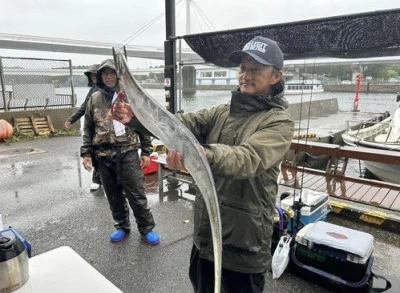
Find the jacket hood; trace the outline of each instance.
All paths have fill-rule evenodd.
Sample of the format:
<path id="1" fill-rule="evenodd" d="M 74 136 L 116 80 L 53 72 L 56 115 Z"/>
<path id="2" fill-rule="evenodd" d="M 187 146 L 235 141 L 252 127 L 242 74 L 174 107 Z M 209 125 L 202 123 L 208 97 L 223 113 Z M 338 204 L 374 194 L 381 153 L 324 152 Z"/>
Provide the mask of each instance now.
<path id="1" fill-rule="evenodd" d="M 91 74 L 96 74 L 97 76 L 97 71 L 99 67 L 99 64 L 94 64 L 90 66 L 89 66 L 87 70 L 84 73 L 88 80 L 88 87 L 94 87 L 95 85 L 92 80 L 91 78 Z"/>
<path id="2" fill-rule="evenodd" d="M 119 80 L 118 74 L 113 60 L 111 59 L 106 59 L 100 64 L 97 70 L 97 79 L 96 84 L 99 88 L 104 89 L 106 88 L 106 86 L 103 81 L 102 78 L 102 71 L 106 68 L 108 68 L 114 70 L 117 74 L 117 80 Z M 117 85 L 118 87 L 118 82 Z"/>

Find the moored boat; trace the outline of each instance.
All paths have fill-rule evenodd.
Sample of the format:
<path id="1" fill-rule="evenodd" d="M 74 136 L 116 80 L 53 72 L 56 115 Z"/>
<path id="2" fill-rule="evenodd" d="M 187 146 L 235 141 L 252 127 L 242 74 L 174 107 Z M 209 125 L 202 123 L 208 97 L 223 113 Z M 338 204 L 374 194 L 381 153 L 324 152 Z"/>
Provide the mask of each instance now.
<path id="1" fill-rule="evenodd" d="M 400 108 L 398 108 L 392 116 L 390 116 L 379 122 L 373 123 L 372 122 L 368 125 L 362 124 L 356 129 L 349 128 L 346 132 L 342 134 L 342 138 L 345 143 L 352 146 L 366 147 L 367 148 L 388 150 L 395 152 L 400 152 Z M 369 171 L 381 180 L 398 184 L 400 184 L 400 165 L 395 165 L 369 161 L 363 161 L 363 162 Z M 398 103 L 400 100 L 400 94 L 397 98 Z"/>
<path id="2" fill-rule="evenodd" d="M 322 85 L 321 81 L 316 79 L 311 79 L 313 80 L 290 80 L 285 82 L 285 95 L 298 95 L 305 94 L 320 93 L 324 91 L 323 85 Z"/>

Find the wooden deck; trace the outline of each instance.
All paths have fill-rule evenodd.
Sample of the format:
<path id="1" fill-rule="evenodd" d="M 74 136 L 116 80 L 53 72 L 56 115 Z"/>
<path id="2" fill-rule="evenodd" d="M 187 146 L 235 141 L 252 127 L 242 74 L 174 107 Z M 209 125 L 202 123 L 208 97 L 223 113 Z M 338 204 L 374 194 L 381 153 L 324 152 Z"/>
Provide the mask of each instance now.
<path id="1" fill-rule="evenodd" d="M 359 148 L 317 143 L 303 143 L 294 141 L 290 149 L 296 153 L 303 151 L 316 154 L 322 154 L 329 155 L 331 159 L 325 171 L 297 166 L 295 160 L 285 160 L 282 164 L 282 176 L 281 185 L 300 188 L 301 187 L 328 193 L 330 196 L 342 199 L 365 204 L 395 211 L 400 211 L 400 185 L 374 180 L 360 178 L 348 177 L 345 174 L 346 162 L 341 170 L 337 164 L 339 158 L 346 160 L 350 158 L 384 162 L 389 162 L 393 164 L 400 162 L 400 153 Z"/>
<path id="2" fill-rule="evenodd" d="M 297 182 L 292 174 L 289 174 L 287 180 L 282 180 L 280 184 L 286 186 L 308 188 L 315 191 L 327 192 L 330 196 L 383 208 L 395 211 L 400 211 L 400 186 L 395 185 L 391 186 L 379 186 L 379 183 L 372 182 L 372 180 L 362 180 L 355 182 L 350 179 L 344 179 L 330 178 L 324 175 L 307 173 L 307 171 L 297 171 Z"/>

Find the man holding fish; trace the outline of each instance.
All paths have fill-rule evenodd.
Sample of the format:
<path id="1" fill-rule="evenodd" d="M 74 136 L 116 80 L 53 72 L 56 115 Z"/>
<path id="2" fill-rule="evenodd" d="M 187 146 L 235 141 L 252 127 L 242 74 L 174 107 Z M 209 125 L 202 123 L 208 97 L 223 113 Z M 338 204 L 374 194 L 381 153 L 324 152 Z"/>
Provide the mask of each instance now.
<path id="1" fill-rule="evenodd" d="M 271 268 L 271 239 L 281 160 L 289 149 L 294 129 L 294 122 L 286 110 L 290 106 L 283 96 L 284 84 L 282 79 L 283 55 L 277 43 L 270 39 L 258 36 L 248 42 L 241 51 L 236 51 L 229 55 L 229 60 L 235 64 L 240 64 L 239 77 L 239 89 L 232 92 L 231 103 L 191 113 L 179 114 L 175 115 L 194 135 L 202 145 L 202 150 L 206 157 L 214 178 L 222 224 L 222 257 L 221 292 L 262 292 L 265 284 L 264 278 L 265 272 Z M 199 195 L 194 202 L 194 222 L 193 245 L 190 261 L 189 275 L 195 292 L 214 292 L 214 268 L 213 245 L 209 217 L 203 196 Z M 116 103 L 114 109 L 114 117 L 121 122 L 135 128 L 140 128 L 140 123 L 135 116 L 134 111 L 128 103 Z M 174 149 L 168 149 L 167 164 L 169 168 L 178 170 L 185 169 L 185 157 Z"/>

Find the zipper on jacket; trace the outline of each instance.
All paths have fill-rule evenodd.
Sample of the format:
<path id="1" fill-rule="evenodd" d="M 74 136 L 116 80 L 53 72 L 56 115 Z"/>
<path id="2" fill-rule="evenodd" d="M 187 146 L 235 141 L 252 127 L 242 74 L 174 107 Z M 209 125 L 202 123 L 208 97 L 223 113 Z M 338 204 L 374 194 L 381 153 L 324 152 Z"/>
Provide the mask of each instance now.
<path id="1" fill-rule="evenodd" d="M 231 145 L 234 146 L 235 146 L 238 134 L 236 133 L 235 133 L 232 138 L 232 141 Z"/>

